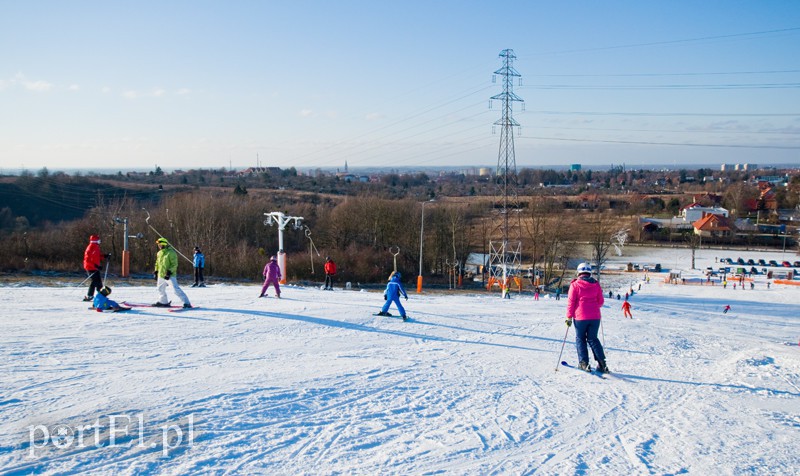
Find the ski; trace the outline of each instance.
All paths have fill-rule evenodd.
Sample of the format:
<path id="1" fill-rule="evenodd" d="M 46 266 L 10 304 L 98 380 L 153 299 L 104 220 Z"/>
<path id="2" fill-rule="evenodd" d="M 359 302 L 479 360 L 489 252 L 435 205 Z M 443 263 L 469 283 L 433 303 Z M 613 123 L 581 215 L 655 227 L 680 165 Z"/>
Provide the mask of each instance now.
<path id="1" fill-rule="evenodd" d="M 395 317 L 393 314 L 389 313 L 381 314 L 380 312 L 378 313 L 373 314 L 374 316 L 385 317 Z M 411 319 L 410 317 L 406 315 L 407 316 L 401 316 L 403 321 L 406 322 L 410 321 Z"/>
<path id="2" fill-rule="evenodd" d="M 88 310 L 90 310 L 98 312 L 120 312 L 129 311 L 133 308 L 127 307 L 111 308 L 103 310 L 99 310 L 93 307 L 89 307 Z"/>
<path id="3" fill-rule="evenodd" d="M 579 369 L 579 368 L 572 365 L 565 361 L 561 361 L 561 365 L 575 370 L 578 371 L 589 374 L 594 375 L 602 379 L 608 379 L 608 377 L 603 373 L 597 371 L 593 369 L 589 371 Z"/>
<path id="4" fill-rule="evenodd" d="M 180 307 L 176 306 L 174 306 L 169 309 L 169 312 L 182 312 L 186 311 L 199 309 L 199 307 L 197 306 L 193 306 L 189 308 Z"/>
<path id="5" fill-rule="evenodd" d="M 126 306 L 131 307 L 142 307 L 157 308 L 173 309 L 178 308 L 182 308 L 182 306 L 172 305 L 171 306 L 171 301 L 168 306 L 156 306 L 152 304 L 140 303 L 121 302 Z"/>

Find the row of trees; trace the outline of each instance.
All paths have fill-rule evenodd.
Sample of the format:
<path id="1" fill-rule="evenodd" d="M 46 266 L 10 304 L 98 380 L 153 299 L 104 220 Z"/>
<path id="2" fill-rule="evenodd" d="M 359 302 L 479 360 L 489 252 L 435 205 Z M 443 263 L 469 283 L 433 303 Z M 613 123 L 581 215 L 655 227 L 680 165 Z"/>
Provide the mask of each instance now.
<path id="1" fill-rule="evenodd" d="M 226 169 L 199 169 L 166 174 L 159 168 L 148 174 L 124 173 L 102 176 L 90 175 L 123 186 L 132 184 L 165 187 L 239 187 L 240 191 L 284 188 L 304 192 L 355 196 L 369 194 L 386 198 L 413 198 L 421 201 L 426 196 L 492 196 L 497 191 L 489 175 L 473 175 L 469 172 L 455 172 L 432 176 L 422 172 L 404 173 L 397 171 L 370 175 L 368 181 L 354 180 L 320 170 L 312 171 L 299 171 L 293 167 L 285 169 L 275 167 L 240 173 Z M 796 170 L 724 171 L 705 169 L 653 170 L 633 169 L 617 166 L 606 170 L 561 170 L 522 168 L 518 173 L 519 194 L 524 195 L 547 195 L 558 194 L 573 195 L 586 191 L 605 194 L 638 193 L 651 195 L 707 192 L 723 196 L 725 208 L 744 211 L 743 200 L 758 198 L 759 192 L 754 179 L 758 174 L 787 177 L 790 186 L 774 188 L 778 208 L 793 208 L 800 203 L 800 177 Z M 43 168 L 35 175 L 27 171 L 20 178 L 20 182 L 33 183 L 38 180 L 85 180 L 85 177 L 68 177 L 59 172 L 53 173 Z M 647 205 L 655 212 L 673 207 L 671 203 L 655 202 Z"/>
<path id="2" fill-rule="evenodd" d="M 325 256 L 332 256 L 338 264 L 340 281 L 359 283 L 383 282 L 394 266 L 394 253 L 399 249 L 396 266 L 409 278 L 418 273 L 422 211 L 420 203 L 412 200 L 389 200 L 372 196 L 348 197 L 336 202 L 324 201 L 313 203 L 298 195 L 291 198 L 254 194 L 240 195 L 199 190 L 171 195 L 154 205 L 127 198 L 101 202 L 82 219 L 25 231 L 8 232 L 0 240 L 0 267 L 6 271 L 37 270 L 80 273 L 82 254 L 90 234 L 100 234 L 103 251 L 112 254 L 110 273 L 119 273 L 124 240 L 121 218 L 128 218 L 131 274 L 145 276 L 152 272 L 156 250 L 155 239 L 165 236 L 182 255 L 179 273 L 190 274 L 192 249 L 198 245 L 206 255 L 206 275 L 236 279 L 258 279 L 266 260 L 278 251 L 278 231 L 264 224 L 264 213 L 276 211 L 304 218 L 302 228 L 285 230 L 284 243 L 289 259 L 288 278 L 294 280 L 320 280 Z M 424 207 L 423 272 L 428 282 L 445 281 L 452 270 L 463 270 L 469 253 L 485 251 L 493 237 L 489 201 L 454 202 L 445 200 Z M 554 213 L 547 201 L 535 199 L 523 213 L 523 238 L 524 262 L 533 262 L 545 272 L 547 280 L 562 273 L 566 260 L 573 256 L 575 242 L 583 238 L 579 221 L 572 222 L 562 213 Z M 601 220 L 602 214 L 592 214 L 596 219 L 590 222 L 616 223 L 619 219 Z"/>
<path id="3" fill-rule="evenodd" d="M 101 234 L 103 251 L 113 254 L 110 273 L 118 273 L 124 240 L 121 218 L 127 218 L 129 226 L 130 269 L 133 274 L 147 275 L 152 271 L 156 252 L 155 239 L 164 235 L 182 255 L 179 273 L 189 274 L 192 249 L 199 245 L 206 255 L 207 275 L 237 279 L 259 279 L 265 261 L 278 251 L 278 232 L 264 223 L 264 213 L 276 211 L 304 218 L 302 228 L 284 231 L 284 244 L 289 263 L 288 278 L 292 280 L 321 280 L 324 256 L 332 256 L 338 264 L 340 281 L 367 283 L 383 282 L 394 266 L 393 252 L 398 250 L 397 267 L 409 278 L 417 274 L 419 262 L 421 203 L 413 200 L 390 200 L 368 195 L 331 200 L 288 194 L 249 193 L 245 195 L 199 189 L 166 196 L 158 203 L 144 202 L 128 197 L 102 200 L 81 219 L 24 231 L 20 230 L 4 234 L 0 240 L 0 266 L 5 271 L 38 270 L 80 273 L 82 254 L 90 234 Z M 486 252 L 494 230 L 490 213 L 491 199 L 461 202 L 443 200 L 424 207 L 423 272 L 426 278 L 446 280 L 449 272 L 463 269 L 469 252 Z M 607 214 L 574 212 L 575 220 L 566 213 L 554 213 L 552 201 L 534 199 L 522 212 L 524 262 L 535 262 L 548 279 L 561 273 L 566 260 L 574 256 L 576 241 L 587 239 L 587 223 L 603 223 L 611 229 L 625 219 Z"/>
<path id="4" fill-rule="evenodd" d="M 420 240 L 423 245 L 423 275 L 446 281 L 448 273 L 464 269 L 469 252 L 487 253 L 490 241 L 499 238 L 491 197 L 460 196 L 456 198 L 441 198 L 425 207 L 424 236 L 420 237 L 421 203 L 436 195 L 424 173 L 412 176 L 387 174 L 383 185 L 369 184 L 360 195 L 344 195 L 277 188 L 219 187 L 153 186 L 142 184 L 137 188 L 127 189 L 101 181 L 102 187 L 87 179 L 41 173 L 18 178 L 14 191 L 28 203 L 37 198 L 45 200 L 37 210 L 66 206 L 79 211 L 88 196 L 94 195 L 94 206 L 78 219 L 58 223 L 27 223 L 8 208 L 0 210 L 0 268 L 8 271 L 27 270 L 80 271 L 81 255 L 90 234 L 102 234 L 104 250 L 115 255 L 111 272 L 117 272 L 124 239 L 120 218 L 128 218 L 131 236 L 141 233 L 144 239 L 130 239 L 132 273 L 150 274 L 156 249 L 153 241 L 162 233 L 188 259 L 194 246 L 200 246 L 207 255 L 207 275 L 240 279 L 258 279 L 265 260 L 277 251 L 277 231 L 264 225 L 264 212 L 282 211 L 288 215 L 305 217 L 303 228 L 285 232 L 285 244 L 289 259 L 289 280 L 321 280 L 321 265 L 326 255 L 332 255 L 339 265 L 341 281 L 382 282 L 394 265 L 393 250 L 400 249 L 396 264 L 408 278 L 418 273 Z M 659 196 L 601 194 L 593 190 L 590 203 L 580 197 L 529 195 L 519 212 L 524 264 L 533 263 L 543 274 L 546 283 L 562 275 L 569 258 L 589 259 L 601 265 L 613 244 L 612 238 L 629 229 L 633 239 L 645 239 L 633 215 L 667 209 L 674 215 L 681 203 L 676 195 Z M 753 195 L 750 184 L 738 183 L 728 187 L 724 200 L 740 210 Z M 270 181 L 323 180 L 299 176 L 291 169 L 286 173 L 270 172 Z M 527 180 L 551 178 L 548 171 L 527 175 Z M 798 183 L 793 179 L 785 194 L 796 195 Z M 578 243 L 591 243 L 591 253 L 578 251 Z M 587 171 L 580 177 L 592 179 L 601 174 Z M 406 187 L 417 187 L 420 193 L 401 193 Z M 182 261 L 181 272 L 190 273 L 190 263 Z M 661 238 L 686 242 L 668 232 Z"/>

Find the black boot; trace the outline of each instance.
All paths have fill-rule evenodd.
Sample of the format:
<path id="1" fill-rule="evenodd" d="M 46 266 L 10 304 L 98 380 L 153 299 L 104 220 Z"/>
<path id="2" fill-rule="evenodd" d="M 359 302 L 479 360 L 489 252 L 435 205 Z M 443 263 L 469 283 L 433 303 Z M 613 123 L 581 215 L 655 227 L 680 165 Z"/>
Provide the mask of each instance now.
<path id="1" fill-rule="evenodd" d="M 596 370 L 601 373 L 610 373 L 610 371 L 607 366 L 605 361 L 598 361 L 597 369 Z"/>

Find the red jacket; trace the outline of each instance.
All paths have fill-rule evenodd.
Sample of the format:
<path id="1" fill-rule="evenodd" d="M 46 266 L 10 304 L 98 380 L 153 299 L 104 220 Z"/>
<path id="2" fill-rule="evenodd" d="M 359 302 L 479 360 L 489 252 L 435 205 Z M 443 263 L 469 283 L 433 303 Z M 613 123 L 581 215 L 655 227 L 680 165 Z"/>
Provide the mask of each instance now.
<path id="1" fill-rule="evenodd" d="M 336 267 L 335 263 L 331 260 L 332 261 L 327 261 L 324 266 L 324 270 L 325 274 L 333 275 L 336 274 Z"/>
<path id="2" fill-rule="evenodd" d="M 91 272 L 101 269 L 101 261 L 102 257 L 100 249 L 100 241 L 98 236 L 92 235 L 90 238 L 90 242 L 85 251 L 84 255 L 83 266 L 86 271 Z"/>

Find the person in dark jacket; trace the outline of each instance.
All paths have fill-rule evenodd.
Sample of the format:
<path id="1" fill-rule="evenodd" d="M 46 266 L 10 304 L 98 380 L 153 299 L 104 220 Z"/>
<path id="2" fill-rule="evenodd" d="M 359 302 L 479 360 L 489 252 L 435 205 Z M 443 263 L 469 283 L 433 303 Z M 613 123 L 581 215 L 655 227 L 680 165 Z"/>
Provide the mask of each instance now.
<path id="1" fill-rule="evenodd" d="M 95 292 L 103 288 L 101 273 L 102 265 L 101 267 L 102 260 L 110 258 L 110 254 L 102 255 L 100 247 L 101 240 L 99 236 L 94 234 L 89 237 L 89 243 L 84 253 L 83 266 L 88 275 L 91 280 L 87 294 L 83 299 L 84 303 L 93 301 Z"/>

